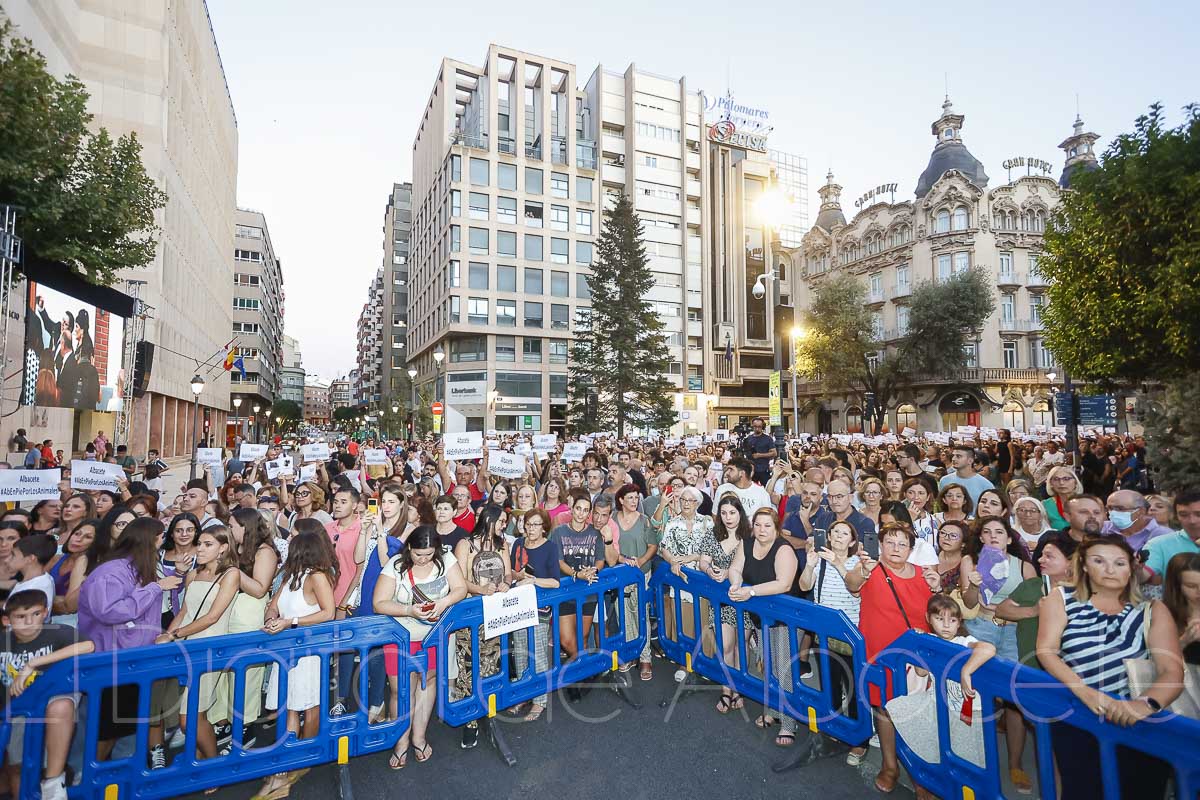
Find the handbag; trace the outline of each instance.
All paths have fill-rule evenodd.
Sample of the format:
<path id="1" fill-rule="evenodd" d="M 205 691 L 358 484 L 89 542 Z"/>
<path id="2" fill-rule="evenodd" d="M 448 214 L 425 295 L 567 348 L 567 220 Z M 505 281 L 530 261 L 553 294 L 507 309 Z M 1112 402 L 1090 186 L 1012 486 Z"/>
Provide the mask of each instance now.
<path id="1" fill-rule="evenodd" d="M 1200 665 L 1183 664 L 1183 692 L 1165 709 L 1179 715 L 1200 720 Z M 1157 670 L 1154 662 L 1151 658 L 1124 659 L 1124 662 L 1131 697 L 1140 697 L 1148 691 L 1157 680 Z M 1143 640 L 1149 642 L 1146 638 L 1150 628 L 1152 603 L 1146 602 L 1143 626 Z"/>

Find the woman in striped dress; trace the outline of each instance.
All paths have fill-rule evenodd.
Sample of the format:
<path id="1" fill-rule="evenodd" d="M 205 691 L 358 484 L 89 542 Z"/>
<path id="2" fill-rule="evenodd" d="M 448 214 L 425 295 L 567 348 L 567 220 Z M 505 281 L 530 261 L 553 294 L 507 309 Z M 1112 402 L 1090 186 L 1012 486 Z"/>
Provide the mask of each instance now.
<path id="1" fill-rule="evenodd" d="M 1063 587 L 1047 596 L 1040 606 L 1037 656 L 1044 669 L 1067 686 L 1087 710 L 1121 726 L 1130 726 L 1172 703 L 1182 691 L 1182 659 L 1171 612 L 1159 601 L 1142 602 L 1133 570 L 1136 556 L 1121 537 L 1098 537 L 1085 540 L 1075 553 L 1074 588 Z M 1052 745 L 1061 777 L 1063 800 L 1103 797 L 1098 745 L 1092 736 L 1067 722 L 1053 723 Z M 1169 772 L 1166 763 L 1125 747 L 1117 750 L 1121 798 L 1162 798 Z M 1124 660 L 1153 657 L 1157 681 L 1139 697 L 1131 698 Z"/>

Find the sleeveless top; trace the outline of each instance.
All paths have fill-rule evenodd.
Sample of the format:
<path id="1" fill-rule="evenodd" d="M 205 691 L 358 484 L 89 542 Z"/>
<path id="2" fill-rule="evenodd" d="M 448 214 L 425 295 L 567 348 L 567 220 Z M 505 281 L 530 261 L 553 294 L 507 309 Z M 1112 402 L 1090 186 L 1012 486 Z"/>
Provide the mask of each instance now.
<path id="1" fill-rule="evenodd" d="M 1078 601 L 1070 588 L 1058 587 L 1063 594 L 1068 621 L 1061 638 L 1060 655 L 1086 686 L 1125 698 L 1130 695 L 1124 659 L 1140 659 L 1148 653 L 1143 630 L 1148 604 L 1133 605 L 1127 602 L 1119 613 L 1110 615 L 1099 610 L 1091 604 Z"/>
<path id="2" fill-rule="evenodd" d="M 750 587 L 773 581 L 777 579 L 775 571 L 775 558 L 778 551 L 781 547 L 792 547 L 783 537 L 778 537 L 772 545 L 764 558 L 760 559 L 755 557 L 753 542 L 747 543 L 745 550 L 744 566 L 742 574 L 744 585 Z M 799 596 L 798 584 L 794 583 L 785 594 L 795 596 Z"/>
<path id="3" fill-rule="evenodd" d="M 64 574 L 61 571 L 62 567 L 70 556 L 65 556 L 56 562 L 49 572 L 54 584 L 56 597 L 64 597 L 68 594 L 70 578 L 70 572 Z"/>
<path id="4" fill-rule="evenodd" d="M 997 465 L 1001 473 L 1007 473 L 1011 471 L 1012 467 L 1012 452 L 1007 441 L 1003 441 L 998 443 L 997 452 Z"/>

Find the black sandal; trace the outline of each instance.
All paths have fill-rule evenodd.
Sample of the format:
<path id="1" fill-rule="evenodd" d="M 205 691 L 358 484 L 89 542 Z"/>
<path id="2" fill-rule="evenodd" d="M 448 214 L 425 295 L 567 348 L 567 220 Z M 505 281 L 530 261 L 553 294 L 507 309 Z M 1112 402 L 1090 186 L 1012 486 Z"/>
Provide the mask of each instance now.
<path id="1" fill-rule="evenodd" d="M 733 695 L 722 692 L 719 700 L 715 707 L 719 714 L 727 714 L 732 708 Z"/>
<path id="2" fill-rule="evenodd" d="M 765 730 L 773 728 L 776 723 L 774 719 L 764 714 L 759 716 L 754 722 L 755 726 Z"/>
<path id="3" fill-rule="evenodd" d="M 730 709 L 735 710 L 741 710 L 744 706 L 743 698 L 738 692 L 734 692 L 729 700 Z"/>

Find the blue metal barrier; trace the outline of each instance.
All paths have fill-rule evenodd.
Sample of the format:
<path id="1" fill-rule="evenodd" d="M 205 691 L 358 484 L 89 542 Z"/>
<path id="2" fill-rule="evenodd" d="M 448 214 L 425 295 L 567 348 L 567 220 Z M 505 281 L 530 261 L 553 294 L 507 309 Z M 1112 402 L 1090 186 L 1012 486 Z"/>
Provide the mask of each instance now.
<path id="1" fill-rule="evenodd" d="M 910 664 L 929 671 L 936 681 L 933 692 L 937 710 L 939 764 L 923 760 L 898 736 L 897 755 L 916 783 L 942 798 L 962 797 L 966 800 L 1002 800 L 1001 779 L 1007 763 L 998 753 L 994 708 L 997 699 L 1015 704 L 1035 730 L 1040 793 L 1043 800 L 1057 799 L 1050 724 L 1062 722 L 1093 735 L 1100 750 L 1099 763 L 1106 799 L 1120 798 L 1117 747 L 1144 752 L 1170 765 L 1176 780 L 1176 798 L 1196 798 L 1200 793 L 1200 722 L 1164 712 L 1126 729 L 1103 720 L 1081 703 L 1067 687 L 1043 671 L 995 657 L 983 664 L 971 678 L 982 713 L 985 762 L 982 767 L 956 754 L 950 746 L 949 714 L 959 714 L 959 709 L 948 709 L 946 680 L 958 680 L 970 650 L 930 635 L 908 632 L 877 656 L 875 663 L 862 671 L 864 684 L 877 687 L 882 698 L 887 698 L 888 672 L 892 675 L 891 697 L 906 694 L 905 667 Z"/>
<path id="2" fill-rule="evenodd" d="M 537 589 L 538 606 L 550 608 L 549 669 L 543 672 L 537 671 L 534 653 L 536 639 L 530 628 L 526 641 L 528 664 L 523 675 L 511 676 L 507 668 L 514 632 L 500 637 L 500 669 L 496 675 L 482 676 L 478 657 L 480 628 L 483 624 L 482 597 L 469 598 L 450 607 L 425 638 L 426 642 L 437 641 L 437 692 L 439 716 L 449 725 L 458 726 L 496 714 L 497 710 L 517 705 L 558 689 L 616 669 L 620 663 L 635 660 L 645 644 L 647 634 L 645 601 L 640 602 L 637 631 L 628 631 L 623 607 L 625 590 L 630 586 L 644 592 L 644 575 L 639 569 L 625 564 L 601 570 L 593 584 L 562 577 L 559 589 Z M 449 673 L 450 660 L 455 658 L 455 641 L 458 636 L 470 636 L 472 657 L 472 694 L 457 699 Z M 560 603 L 576 603 L 576 640 L 579 644 L 579 655 L 567 664 L 561 662 L 559 629 Z M 597 600 L 597 621 L 591 628 L 598 637 L 599 649 L 590 649 L 585 643 L 582 632 L 585 617 L 579 606 L 591 599 Z M 605 594 L 615 594 L 618 606 L 616 620 L 611 620 Z"/>
<path id="3" fill-rule="evenodd" d="M 35 800 L 39 795 L 45 729 L 39 722 L 52 698 L 80 693 L 87 697 L 87 713 L 75 732 L 84 736 L 84 770 L 77 786 L 68 790 L 72 797 L 112 800 L 128 797 L 156 800 L 330 762 L 345 763 L 351 757 L 392 748 L 409 725 L 409 674 L 424 671 L 409 654 L 408 632 L 390 617 L 371 616 L 308 626 L 272 635 L 254 632 L 93 654 L 53 665 L 9 705 L 9 719 L 25 718 L 21 800 Z M 189 690 L 185 712 L 189 721 L 183 750 L 166 769 L 148 769 L 148 724 L 137 724 L 134 753 L 126 758 L 96 761 L 101 693 L 109 687 L 135 685 L 138 689 L 138 721 L 151 718 L 151 687 L 158 681 L 174 681 L 197 688 L 204 673 L 227 671 L 233 683 L 233 746 L 228 755 L 202 760 L 197 757 L 195 724 L 200 692 Z M 329 669 L 335 654 L 354 651 L 365 666 L 372 650 L 394 644 L 400 652 L 399 719 L 369 726 L 365 702 L 357 712 L 337 717 L 329 717 Z M 263 665 L 278 664 L 279 719 L 275 743 L 244 749 L 240 709 L 244 708 L 246 670 Z M 321 657 L 320 730 L 314 738 L 299 739 L 286 731 L 287 670 L 305 656 Z M 367 669 L 358 670 L 358 697 L 367 697 Z"/>
<path id="4" fill-rule="evenodd" d="M 851 699 L 854 716 L 845 715 L 834 697 L 831 660 L 841 659 L 852 685 L 865 664 L 865 644 L 859 631 L 842 612 L 786 595 L 755 597 L 739 604 L 728 599 L 729 582 L 718 583 L 699 571 L 683 568 L 685 578 L 675 575 L 668 564 L 661 564 L 650 579 L 650 590 L 659 618 L 659 643 L 667 658 L 717 683 L 728 685 L 741 694 L 789 716 L 806 721 L 811 731 L 820 731 L 855 746 L 868 740 L 872 732 L 871 716 L 865 697 L 856 692 Z M 798 654 L 797 630 L 813 633 L 810 657 L 817 656 L 821 686 L 815 689 L 801 682 L 799 658 L 793 657 L 788 666 L 792 673 L 792 690 L 785 692 L 774 673 L 773 655 L 767 639 L 767 631 L 776 624 L 787 627 L 789 653 Z M 724 662 L 724 636 L 721 624 L 714 624 L 715 656 L 704 655 L 701 643 L 704 629 L 709 626 L 709 613 L 702 609 L 700 600 L 707 600 L 714 619 L 719 619 L 722 604 L 736 609 L 738 666 Z M 748 671 L 747 625 L 742 611 L 758 616 L 762 624 L 763 679 Z M 684 633 L 683 592 L 694 596 L 691 612 L 694 635 Z M 673 607 L 675 623 L 674 639 L 668 637 L 664 624 L 664 602 Z M 849 646 L 850 653 L 844 656 L 830 649 L 831 639 Z M 674 597 L 666 595 L 667 588 L 674 589 Z"/>

